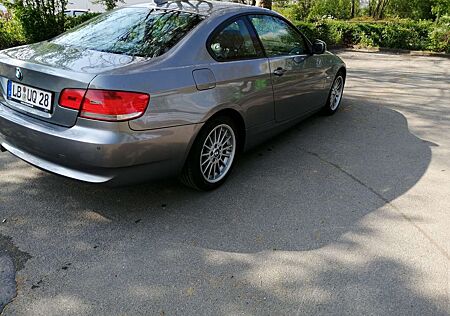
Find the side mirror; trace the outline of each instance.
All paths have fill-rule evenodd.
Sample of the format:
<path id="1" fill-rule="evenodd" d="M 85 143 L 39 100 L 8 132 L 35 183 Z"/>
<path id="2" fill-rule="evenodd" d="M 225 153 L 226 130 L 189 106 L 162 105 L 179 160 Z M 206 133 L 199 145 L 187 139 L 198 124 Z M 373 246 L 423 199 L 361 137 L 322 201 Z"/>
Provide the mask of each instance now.
<path id="1" fill-rule="evenodd" d="M 313 52 L 313 54 L 323 54 L 327 50 L 327 46 L 326 43 L 320 40 L 316 40 L 313 44 L 312 50 Z"/>

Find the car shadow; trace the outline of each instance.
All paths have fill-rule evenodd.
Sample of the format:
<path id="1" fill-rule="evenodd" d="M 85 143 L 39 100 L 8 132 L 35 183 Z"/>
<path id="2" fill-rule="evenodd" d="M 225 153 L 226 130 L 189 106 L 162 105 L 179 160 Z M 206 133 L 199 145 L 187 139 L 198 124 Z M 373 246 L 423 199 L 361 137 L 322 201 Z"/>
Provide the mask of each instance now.
<path id="1" fill-rule="evenodd" d="M 336 240 L 362 217 L 400 196 L 414 186 L 422 176 L 430 163 L 431 156 L 430 143 L 415 136 L 409 132 L 406 119 L 398 112 L 369 103 L 347 97 L 340 112 L 332 117 L 315 116 L 243 155 L 227 183 L 214 192 L 197 192 L 183 186 L 173 179 L 146 184 L 117 188 L 111 188 L 86 184 L 33 170 L 38 175 L 30 179 L 16 179 L 17 183 L 9 183 L 2 209 L 24 211 L 31 202 L 32 209 L 45 210 L 47 216 L 66 218 L 69 213 L 71 217 L 83 217 L 83 213 L 93 212 L 116 224 L 138 221 L 152 229 L 161 230 L 160 224 L 170 225 L 171 229 L 166 237 L 172 241 L 183 242 L 187 239 L 202 247 L 226 251 L 251 253 L 269 249 L 296 251 L 314 249 Z M 2 169 L 14 168 L 31 168 L 13 158 L 8 162 L 2 162 Z M 30 221 L 40 213 L 27 212 Z"/>
<path id="2" fill-rule="evenodd" d="M 407 121 L 402 114 L 364 99 L 346 96 L 341 110 L 333 117 L 314 116 L 242 156 L 227 183 L 216 191 L 206 193 L 193 191 L 172 180 L 120 188 L 110 188 L 83 184 L 35 170 L 25 164 L 5 155 L 0 156 L 2 194 L 0 210 L 10 217 L 11 229 L 4 232 L 13 235 L 15 231 L 28 232 L 37 249 L 23 249 L 35 256 L 44 256 L 55 265 L 69 262 L 89 265 L 75 278 L 86 286 L 86 293 L 108 286 L 108 297 L 132 298 L 149 313 L 172 308 L 166 304 L 174 300 L 182 306 L 198 306 L 191 300 L 207 300 L 219 314 L 242 313 L 252 308 L 256 315 L 265 304 L 283 304 L 285 312 L 298 309 L 298 314 L 345 312 L 384 314 L 405 314 L 409 309 L 439 312 L 440 307 L 421 296 L 400 276 L 418 274 L 414 269 L 390 258 L 381 257 L 368 263 L 349 265 L 342 258 L 318 254 L 313 251 L 332 245 L 347 249 L 358 246 L 352 239 L 344 237 L 349 233 L 361 236 L 373 236 L 377 232 L 360 222 L 365 216 L 388 205 L 413 187 L 422 177 L 430 164 L 432 143 L 417 137 L 409 131 Z M 264 275 L 267 266 L 281 267 L 279 286 L 285 291 L 280 293 L 275 285 L 259 283 L 258 275 Z M 295 272 L 300 270 L 311 272 L 316 284 L 324 293 L 310 293 L 312 285 Z M 67 286 L 58 295 L 75 296 L 75 287 Z M 385 219 L 401 221 L 402 217 L 394 212 L 385 212 Z M 338 293 L 326 296 L 335 289 L 332 280 L 344 284 Z M 116 273 L 125 262 L 129 267 L 127 276 Z M 322 304 L 313 303 L 309 296 L 323 295 Z M 80 312 L 89 312 L 89 307 L 79 303 Z M 315 266 L 315 260 L 323 262 L 320 269 Z M 355 285 L 365 278 L 364 287 Z M 289 253 L 298 253 L 305 255 L 291 257 Z M 362 304 L 356 305 L 350 297 Z M 386 283 L 383 278 L 394 280 Z"/>

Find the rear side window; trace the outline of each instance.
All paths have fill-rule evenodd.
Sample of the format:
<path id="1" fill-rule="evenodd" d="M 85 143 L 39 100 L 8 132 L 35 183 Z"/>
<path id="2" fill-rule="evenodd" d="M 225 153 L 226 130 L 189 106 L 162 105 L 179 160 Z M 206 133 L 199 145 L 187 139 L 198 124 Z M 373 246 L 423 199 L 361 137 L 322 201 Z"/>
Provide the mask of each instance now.
<path id="1" fill-rule="evenodd" d="M 171 48 L 204 18 L 199 15 L 185 12 L 155 9 L 135 7 L 136 8 L 122 8 L 100 16 L 54 39 L 53 42 L 57 44 L 73 46 L 100 51 L 134 56 L 149 57 L 156 57 L 163 54 Z"/>
<path id="2" fill-rule="evenodd" d="M 266 53 L 268 57 L 288 55 L 299 55 L 308 53 L 304 40 L 295 29 L 281 19 L 270 15 L 252 15 L 250 19 L 261 41 Z"/>
<path id="3" fill-rule="evenodd" d="M 258 57 L 258 53 L 245 22 L 241 17 L 222 28 L 223 29 L 214 35 L 209 42 L 210 52 L 216 60 L 222 61 L 226 61 L 242 59 L 246 59 Z"/>

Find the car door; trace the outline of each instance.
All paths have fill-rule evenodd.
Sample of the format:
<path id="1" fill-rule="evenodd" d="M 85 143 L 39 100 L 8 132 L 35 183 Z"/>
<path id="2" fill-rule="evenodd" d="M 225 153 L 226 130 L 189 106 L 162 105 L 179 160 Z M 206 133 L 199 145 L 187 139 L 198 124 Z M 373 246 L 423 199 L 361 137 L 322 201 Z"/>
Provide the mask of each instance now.
<path id="1" fill-rule="evenodd" d="M 324 76 L 322 71 L 318 71 L 316 59 L 311 56 L 309 46 L 303 36 L 293 27 L 281 18 L 271 15 L 257 14 L 259 15 L 250 15 L 249 18 L 255 30 L 264 49 L 266 55 L 269 59 L 274 95 L 275 115 L 276 121 L 283 121 L 298 117 L 308 113 L 321 106 L 324 83 Z"/>
<path id="2" fill-rule="evenodd" d="M 244 15 L 222 23 L 210 36 L 207 43 L 207 49 L 216 62 L 209 65 L 215 79 L 215 101 L 218 106 L 225 107 L 237 105 L 246 114 L 246 127 L 250 128 L 269 123 L 274 121 L 274 112 L 273 93 L 269 63 L 263 52 L 262 48 L 249 22 Z"/>

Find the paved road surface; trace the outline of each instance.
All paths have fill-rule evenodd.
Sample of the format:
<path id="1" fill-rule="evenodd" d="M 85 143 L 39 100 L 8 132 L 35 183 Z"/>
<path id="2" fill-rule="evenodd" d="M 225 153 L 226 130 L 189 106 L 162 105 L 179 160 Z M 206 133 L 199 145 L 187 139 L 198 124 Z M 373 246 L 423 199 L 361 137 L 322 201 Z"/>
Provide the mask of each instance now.
<path id="1" fill-rule="evenodd" d="M 416 57 L 365 53 L 343 52 L 341 56 L 348 62 L 348 83 L 341 111 L 333 117 L 315 116 L 244 156 L 225 186 L 212 193 L 194 192 L 172 181 L 118 189 L 107 189 L 74 182 L 42 172 L 5 153 L 0 158 L 0 294 L 5 303 L 13 296 L 15 284 L 11 282 L 16 268 L 17 297 L 4 308 L 3 315 L 242 315 L 348 314 L 359 315 L 449 315 L 450 190 L 450 60 L 436 57 Z"/>

